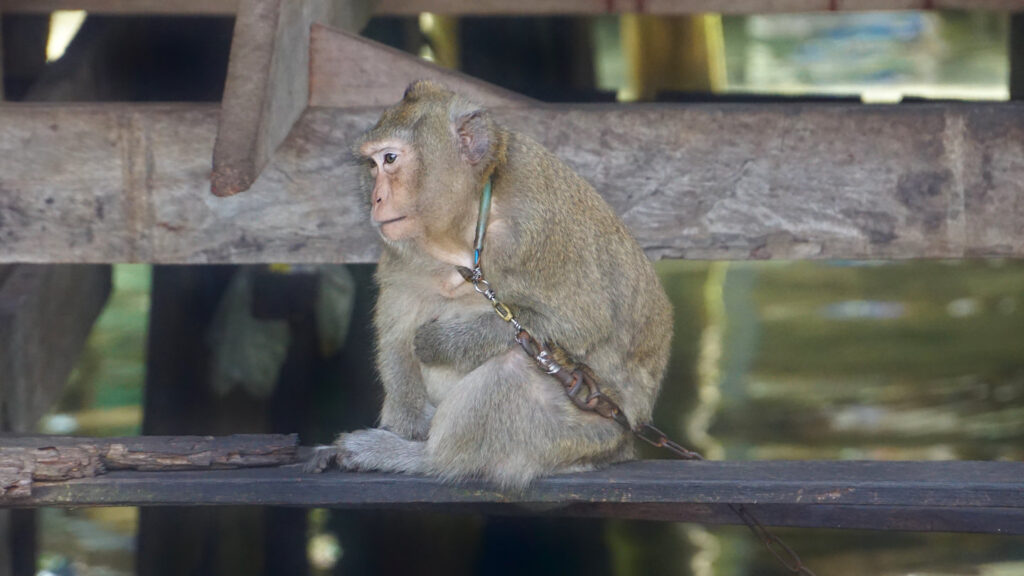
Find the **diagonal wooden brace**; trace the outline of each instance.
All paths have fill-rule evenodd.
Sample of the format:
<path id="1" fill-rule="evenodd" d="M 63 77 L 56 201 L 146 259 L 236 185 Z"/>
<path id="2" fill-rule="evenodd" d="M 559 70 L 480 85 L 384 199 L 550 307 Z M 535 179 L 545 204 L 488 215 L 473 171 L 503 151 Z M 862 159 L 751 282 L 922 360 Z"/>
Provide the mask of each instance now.
<path id="1" fill-rule="evenodd" d="M 331 23 L 350 30 L 360 30 L 369 17 L 371 6 L 367 0 L 241 0 L 237 16 L 213 159 L 211 190 L 216 196 L 230 196 L 249 188 L 306 107 L 309 99 L 309 28 L 314 22 Z"/>
<path id="2" fill-rule="evenodd" d="M 307 106 L 342 107 L 382 106 L 395 103 L 410 82 L 422 79 L 437 80 L 484 105 L 512 107 L 531 104 L 530 99 L 347 32 L 358 29 L 364 23 L 370 7 L 355 8 L 356 2 L 330 2 L 326 0 L 243 0 L 237 20 L 213 160 L 212 193 L 218 196 L 231 196 L 250 187 Z M 324 23 L 340 24 L 341 29 L 327 27 Z"/>

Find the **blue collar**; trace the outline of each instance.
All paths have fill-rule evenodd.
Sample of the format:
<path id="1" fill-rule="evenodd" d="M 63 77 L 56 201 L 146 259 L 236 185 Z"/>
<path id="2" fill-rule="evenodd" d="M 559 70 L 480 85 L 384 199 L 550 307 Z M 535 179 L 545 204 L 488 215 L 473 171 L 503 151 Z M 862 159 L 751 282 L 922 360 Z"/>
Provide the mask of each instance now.
<path id="1" fill-rule="evenodd" d="M 481 194 L 480 206 L 474 244 L 474 267 L 479 267 L 481 252 L 482 254 L 485 231 L 491 203 L 492 193 L 492 183 L 489 178 Z"/>

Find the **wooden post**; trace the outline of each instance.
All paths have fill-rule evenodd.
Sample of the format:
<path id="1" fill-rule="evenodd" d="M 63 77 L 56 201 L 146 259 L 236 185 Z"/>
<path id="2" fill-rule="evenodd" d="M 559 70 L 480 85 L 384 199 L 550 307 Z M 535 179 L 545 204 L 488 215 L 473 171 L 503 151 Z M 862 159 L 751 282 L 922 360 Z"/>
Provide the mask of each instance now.
<path id="1" fill-rule="evenodd" d="M 30 431 L 40 417 L 60 396 L 94 321 L 104 306 L 111 288 L 110 267 L 103 265 L 10 265 L 0 267 L 0 431 L 25 433 Z M 33 509 L 0 513 L 0 575 L 29 576 L 35 573 L 35 543 L 36 521 Z"/>
<path id="2" fill-rule="evenodd" d="M 104 306 L 111 288 L 111 269 L 104 265 L 69 265 L 62 266 L 16 265 L 0 281 L 0 416 L 5 431 L 28 432 L 59 396 L 96 317 Z"/>
<path id="3" fill-rule="evenodd" d="M 1010 44 L 1009 49 L 1010 71 L 1009 83 L 1010 87 L 1010 99 L 1017 101 L 1024 100 L 1024 12 L 1014 12 L 1010 18 Z"/>
<path id="4" fill-rule="evenodd" d="M 313 316 L 315 298 L 308 273 L 290 276 L 251 274 L 252 314 L 262 320 L 286 320 L 290 324 L 288 351 L 272 392 L 263 397 L 238 387 L 217 393 L 212 384 L 213 353 L 209 341 L 211 326 L 233 276 L 252 271 L 230 267 L 159 266 L 154 269 L 143 430 L 144 434 L 193 434 L 282 431 L 303 433 L 309 408 L 306 391 L 322 368 Z M 300 576 L 306 572 L 306 510 L 299 508 L 160 508 L 142 509 L 138 539 L 138 569 L 141 574 L 154 575 L 187 573 L 196 575 L 238 573 L 255 575 L 288 573 Z M 231 537 L 223 538 L 226 529 Z M 189 531 L 179 529 L 188 524 Z"/>

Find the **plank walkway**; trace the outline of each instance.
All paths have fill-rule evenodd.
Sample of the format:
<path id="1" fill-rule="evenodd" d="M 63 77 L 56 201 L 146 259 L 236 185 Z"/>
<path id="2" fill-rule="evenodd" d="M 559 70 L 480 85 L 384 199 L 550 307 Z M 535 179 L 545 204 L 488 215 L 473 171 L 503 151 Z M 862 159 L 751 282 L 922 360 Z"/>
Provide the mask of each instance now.
<path id="1" fill-rule="evenodd" d="M 710 523 L 737 523 L 727 504 L 745 504 L 765 525 L 890 530 L 947 531 L 1024 534 L 1024 463 L 959 461 L 931 462 L 799 461 L 707 462 L 652 460 L 626 463 L 596 472 L 561 475 L 540 480 L 522 494 L 507 493 L 481 482 L 447 484 L 432 478 L 396 474 L 331 472 L 305 475 L 297 465 L 233 470 L 170 472 L 121 471 L 91 478 L 33 485 L 32 496 L 0 501 L 0 506 L 59 506 L 260 505 L 347 508 L 393 508 L 464 513 L 515 514 L 612 517 Z"/>

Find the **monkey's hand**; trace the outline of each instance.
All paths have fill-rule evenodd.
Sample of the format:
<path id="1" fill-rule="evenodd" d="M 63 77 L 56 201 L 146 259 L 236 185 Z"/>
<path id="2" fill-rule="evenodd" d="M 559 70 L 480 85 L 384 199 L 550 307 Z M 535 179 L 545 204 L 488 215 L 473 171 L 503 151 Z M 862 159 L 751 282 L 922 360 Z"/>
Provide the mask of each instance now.
<path id="1" fill-rule="evenodd" d="M 515 342 L 512 332 L 502 319 L 493 313 L 485 313 L 471 318 L 433 320 L 423 324 L 416 329 L 413 342 L 414 351 L 418 360 L 426 365 L 439 364 L 453 365 L 460 372 L 469 372 L 487 360 L 504 352 L 514 346 Z"/>
<path id="2" fill-rule="evenodd" d="M 444 331 L 440 322 L 435 319 L 419 326 L 416 330 L 413 341 L 414 351 L 418 360 L 424 364 L 431 365 L 451 362 L 450 354 L 444 348 Z"/>

